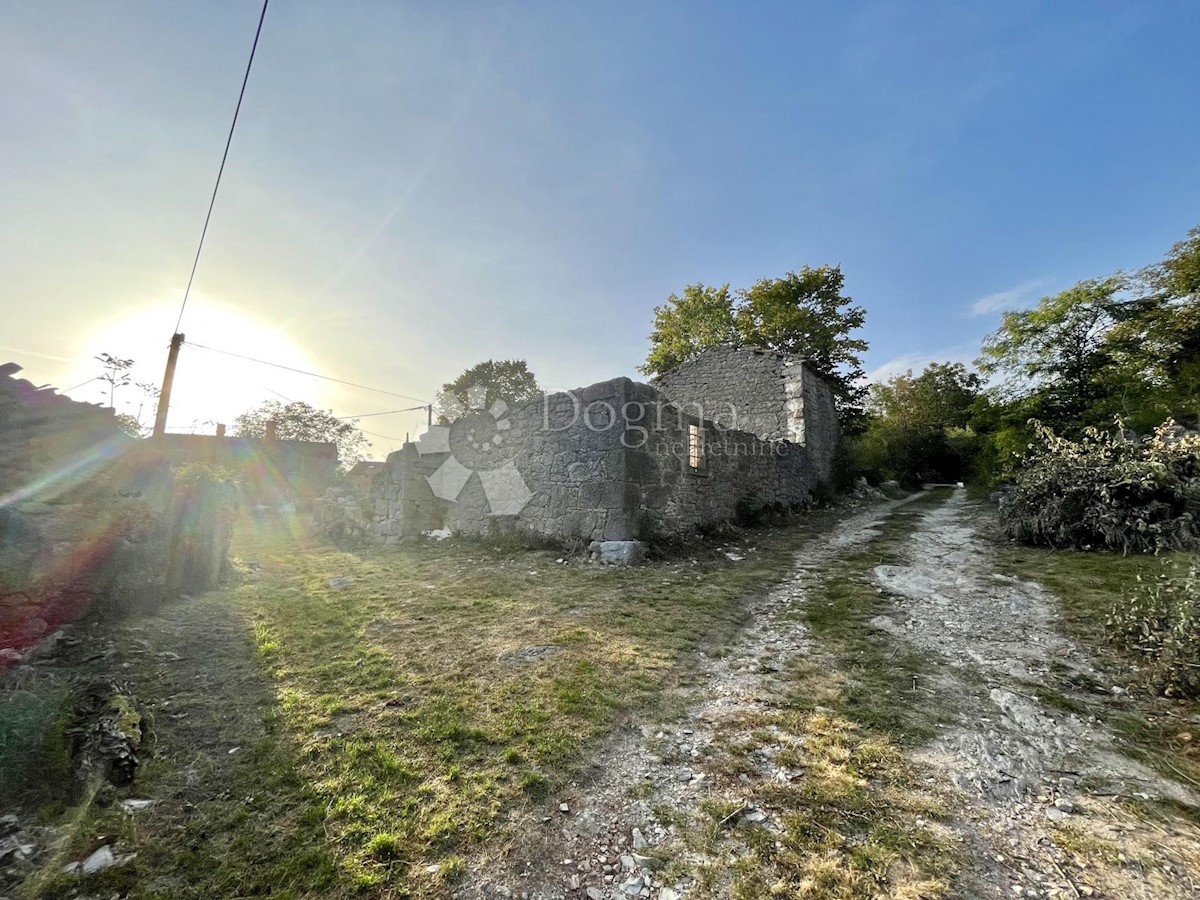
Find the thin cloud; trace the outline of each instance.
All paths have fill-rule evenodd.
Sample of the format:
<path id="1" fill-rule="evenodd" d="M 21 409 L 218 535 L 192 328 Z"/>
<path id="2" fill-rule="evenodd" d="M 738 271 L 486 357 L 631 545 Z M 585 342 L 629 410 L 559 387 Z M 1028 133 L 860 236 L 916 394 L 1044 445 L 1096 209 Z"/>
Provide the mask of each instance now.
<path id="1" fill-rule="evenodd" d="M 1023 306 L 1033 299 L 1042 290 L 1052 283 L 1053 279 L 1043 277 L 1029 280 L 1009 289 L 982 297 L 970 303 L 970 317 L 978 317 Z"/>
<path id="2" fill-rule="evenodd" d="M 931 363 L 962 363 L 969 369 L 974 370 L 974 360 L 978 353 L 978 346 L 974 344 L 964 344 L 932 352 L 915 352 L 896 357 L 866 372 L 866 380 L 870 383 L 880 383 L 910 370 L 918 374 Z"/>

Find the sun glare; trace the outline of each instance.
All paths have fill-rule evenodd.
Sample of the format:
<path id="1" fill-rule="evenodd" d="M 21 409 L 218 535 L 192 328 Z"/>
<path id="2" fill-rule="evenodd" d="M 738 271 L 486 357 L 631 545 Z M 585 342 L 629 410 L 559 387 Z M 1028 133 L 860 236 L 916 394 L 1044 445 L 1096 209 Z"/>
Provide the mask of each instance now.
<path id="1" fill-rule="evenodd" d="M 230 424 L 235 416 L 269 399 L 292 399 L 321 404 L 321 384 L 317 379 L 228 355 L 236 354 L 313 372 L 316 366 L 283 330 L 267 325 L 235 307 L 193 293 L 182 327 L 186 340 L 179 357 L 167 430 L 211 432 L 217 422 Z M 84 361 L 71 374 L 66 388 L 99 374 L 102 366 L 92 358 L 102 353 L 134 361 L 129 384 L 115 389 L 114 404 L 118 412 L 136 415 L 144 426 L 153 423 L 156 401 L 137 385 L 160 386 L 177 309 L 164 302 L 104 325 L 82 341 L 81 357 Z M 70 393 L 78 399 L 109 403 L 108 385 L 98 379 Z"/>

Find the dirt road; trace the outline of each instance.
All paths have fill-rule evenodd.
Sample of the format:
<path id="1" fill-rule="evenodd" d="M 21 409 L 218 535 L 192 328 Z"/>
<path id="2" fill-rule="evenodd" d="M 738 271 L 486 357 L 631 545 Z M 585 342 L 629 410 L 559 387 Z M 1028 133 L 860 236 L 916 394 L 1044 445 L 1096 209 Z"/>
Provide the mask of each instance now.
<path id="1" fill-rule="evenodd" d="M 1200 832 L 1193 825 L 1200 798 L 1188 785 L 1163 777 L 1126 755 L 1121 740 L 1105 725 L 1113 684 L 1058 626 L 1057 601 L 1046 590 L 999 572 L 994 548 L 979 532 L 980 511 L 959 490 L 947 499 L 925 496 L 884 504 L 851 517 L 798 552 L 793 574 L 768 595 L 750 600 L 747 627 L 727 653 L 699 661 L 700 683 L 676 699 L 682 714 L 668 721 L 640 722 L 613 740 L 579 783 L 526 823 L 504 857 L 476 860 L 458 892 L 461 897 L 599 898 L 786 895 L 816 897 L 1200 897 Z M 1180 815 L 1148 815 L 1166 804 Z"/>

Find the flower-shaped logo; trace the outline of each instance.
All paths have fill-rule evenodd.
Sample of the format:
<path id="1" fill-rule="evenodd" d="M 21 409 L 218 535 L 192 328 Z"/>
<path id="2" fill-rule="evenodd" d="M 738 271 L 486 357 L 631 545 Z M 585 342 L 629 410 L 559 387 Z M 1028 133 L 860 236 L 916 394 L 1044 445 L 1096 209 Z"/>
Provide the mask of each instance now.
<path id="1" fill-rule="evenodd" d="M 450 454 L 427 480 L 435 496 L 451 502 L 456 502 L 473 474 L 478 474 L 491 515 L 517 515 L 533 496 L 511 458 L 504 459 L 513 449 L 505 446 L 505 437 L 513 425 L 508 419 L 508 405 L 501 399 L 485 410 L 486 392 L 482 386 L 468 389 L 468 413 L 448 425 L 435 425 L 418 437 L 417 450 L 421 455 Z"/>

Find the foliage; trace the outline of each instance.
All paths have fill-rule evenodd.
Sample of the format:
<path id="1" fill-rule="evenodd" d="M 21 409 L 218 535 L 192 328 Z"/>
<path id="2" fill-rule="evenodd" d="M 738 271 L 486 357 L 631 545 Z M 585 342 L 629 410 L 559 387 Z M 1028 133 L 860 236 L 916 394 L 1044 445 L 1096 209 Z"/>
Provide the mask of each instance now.
<path id="1" fill-rule="evenodd" d="M 970 423 L 974 404 L 982 386 L 982 379 L 960 363 L 934 363 L 929 364 L 919 376 L 914 376 L 911 369 L 885 382 L 872 384 L 868 389 L 868 412 L 899 425 L 940 428 L 953 427 L 964 428 Z"/>
<path id="2" fill-rule="evenodd" d="M 731 292 L 728 283 L 718 288 L 699 284 L 689 285 L 681 296 L 671 295 L 665 305 L 655 308 L 650 354 L 640 371 L 652 375 L 665 374 L 707 348 L 720 345 L 751 346 L 806 356 L 813 369 L 832 381 L 844 412 L 857 407 L 863 397 L 861 353 L 867 349 L 866 341 L 851 335 L 864 325 L 866 312 L 844 295 L 844 276 L 839 266 L 805 267 L 780 278 L 759 280 L 752 287 Z"/>
<path id="3" fill-rule="evenodd" d="M 436 400 L 439 422 L 446 424 L 474 410 L 487 410 L 498 402 L 514 405 L 536 398 L 541 391 L 525 360 L 487 360 L 468 369 L 451 382 L 444 384 Z"/>
<path id="4" fill-rule="evenodd" d="M 719 288 L 698 283 L 685 287 L 682 297 L 672 294 L 665 305 L 654 308 L 654 328 L 650 336 L 651 348 L 648 358 L 640 370 L 647 374 L 663 374 L 677 367 L 708 348 L 725 344 L 740 345 L 740 337 L 735 325 L 734 300 L 727 283 Z"/>
<path id="5" fill-rule="evenodd" d="M 1087 425 L 1097 425 L 1119 416 L 1137 430 L 1149 430 L 1166 418 L 1200 422 L 1200 294 L 1200 231 L 1198 227 L 1170 250 L 1163 260 L 1133 275 L 1119 274 L 1083 281 L 1064 292 L 1042 299 L 1034 309 L 1006 313 L 999 329 L 985 340 L 979 366 L 986 373 L 1003 377 L 1005 383 L 994 392 L 997 401 L 1022 413 L 1004 426 L 1017 429 L 1026 418 L 1035 417 L 1061 431 L 1077 434 Z"/>
<path id="6" fill-rule="evenodd" d="M 136 416 L 126 413 L 120 413 L 115 415 L 115 420 L 118 430 L 127 435 L 136 438 L 145 436 L 144 431 Z"/>
<path id="7" fill-rule="evenodd" d="M 1124 276 L 1115 275 L 1104 279 L 1084 281 L 1059 294 L 1043 298 L 1035 309 L 1005 312 L 1000 328 L 984 341 L 979 367 L 987 374 L 1001 374 L 1007 377 L 1006 389 L 1016 396 L 1035 390 L 1043 405 L 1042 413 L 1056 424 L 1076 424 L 1083 420 L 1088 410 L 1108 392 L 1105 377 L 1114 360 L 1107 339 L 1118 315 L 1118 293 L 1127 285 Z"/>
<path id="8" fill-rule="evenodd" d="M 98 379 L 108 384 L 109 400 L 109 407 L 114 409 L 114 400 L 115 390 L 130 383 L 131 377 L 128 371 L 134 364 L 134 360 L 119 358 L 107 353 L 102 353 L 94 359 L 100 362 L 103 370 Z"/>
<path id="9" fill-rule="evenodd" d="M 862 432 L 848 441 L 856 473 L 878 482 L 892 478 L 910 486 L 925 482 L 954 482 L 967 479 L 975 473 L 976 461 L 984 444 L 978 433 L 968 427 L 975 413 L 982 380 L 960 363 L 931 363 L 920 375 L 914 376 L 911 370 L 868 388 L 867 424 Z"/>
<path id="10" fill-rule="evenodd" d="M 844 277 L 840 266 L 822 266 L 815 269 L 805 266 L 798 272 L 791 272 L 779 279 L 762 279 L 747 290 L 738 292 L 741 302 L 737 310 L 737 328 L 744 344 L 803 355 L 812 368 L 832 381 L 841 400 L 852 405 L 861 402 L 863 373 L 860 354 L 868 349 L 867 341 L 850 335 L 864 326 L 866 315 L 864 307 L 851 305 L 851 299 L 844 295 Z"/>
<path id="11" fill-rule="evenodd" d="M 1084 549 L 1107 548 L 1129 553 L 1196 547 L 1200 540 L 1200 435 L 1177 436 L 1175 423 L 1169 421 L 1158 428 L 1150 439 L 1141 443 L 1089 427 L 1078 442 L 1058 435 L 1040 422 L 1032 423 L 1037 438 L 1016 473 L 1015 487 L 1001 502 L 1001 521 L 1009 536 L 1023 542 Z"/>
<path id="12" fill-rule="evenodd" d="M 1200 565 L 1194 562 L 1181 573 L 1167 567 L 1153 579 L 1145 580 L 1139 575 L 1133 597 L 1116 601 L 1106 621 L 1106 629 L 1110 640 L 1126 651 L 1137 654 L 1144 662 L 1143 674 L 1155 688 L 1170 697 L 1200 698 Z"/>
<path id="13" fill-rule="evenodd" d="M 290 402 L 286 404 L 276 400 L 271 400 L 234 418 L 233 434 L 247 437 L 265 437 L 268 422 L 275 422 L 277 439 L 335 443 L 337 448 L 339 465 L 345 471 L 364 458 L 367 440 L 357 426 L 357 419 L 346 420 L 335 417 L 331 411 L 323 411 L 303 402 Z"/>

